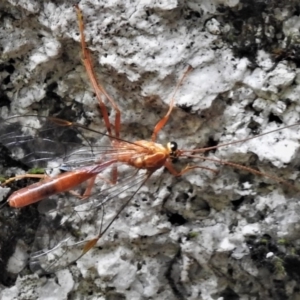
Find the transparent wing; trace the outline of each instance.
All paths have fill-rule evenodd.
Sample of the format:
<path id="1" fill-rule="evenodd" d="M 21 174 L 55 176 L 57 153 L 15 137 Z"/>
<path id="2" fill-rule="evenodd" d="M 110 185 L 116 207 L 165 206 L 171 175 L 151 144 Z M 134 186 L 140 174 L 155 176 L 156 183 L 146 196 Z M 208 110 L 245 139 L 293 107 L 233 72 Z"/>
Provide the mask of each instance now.
<path id="1" fill-rule="evenodd" d="M 41 273 L 51 273 L 68 266 L 82 256 L 86 251 L 88 243 L 97 237 L 100 237 L 102 232 L 107 230 L 122 205 L 129 202 L 139 187 L 145 180 L 146 176 L 144 171 L 138 171 L 130 167 L 124 167 L 116 184 L 112 185 L 103 181 L 103 177 L 97 185 L 98 191 L 86 200 L 80 200 L 74 197 L 66 202 L 64 197 L 59 196 L 58 201 L 45 201 L 41 202 L 41 210 L 45 211 L 45 216 L 37 232 L 33 249 L 30 259 L 30 267 L 34 272 Z M 118 197 L 122 200 L 110 202 Z"/>
<path id="2" fill-rule="evenodd" d="M 97 145 L 100 138 L 108 135 L 92 130 L 81 125 L 56 118 L 33 115 L 26 115 L 24 116 L 15 116 L 5 120 L 0 120 L 0 143 L 9 149 L 14 157 L 32 168 L 45 168 L 49 166 L 48 163 L 51 162 L 51 167 L 65 166 L 70 169 L 85 166 L 90 164 L 94 164 L 100 159 L 102 161 L 113 157 L 122 150 L 121 148 L 115 149 L 111 147 L 108 138 L 105 145 Z"/>
<path id="3" fill-rule="evenodd" d="M 93 195 L 87 199 L 83 200 L 68 193 L 54 196 L 45 200 L 40 203 L 40 211 L 45 215 L 37 231 L 30 262 L 30 266 L 33 271 L 41 273 L 50 273 L 66 267 L 85 253 L 88 244 L 95 236 L 99 236 L 102 218 L 104 222 L 103 227 L 104 232 L 111 225 L 110 221 L 118 210 L 118 206 L 123 204 L 116 201 L 108 205 L 115 197 L 130 199 L 131 195 L 135 193 L 140 184 L 146 179 L 145 172 L 138 172 L 133 168 L 120 164 L 118 180 L 113 186 L 109 181 L 111 173 L 111 166 L 97 177 L 98 182 L 93 190 Z M 77 168 L 95 164 L 109 160 L 114 160 L 120 153 L 138 156 L 138 151 L 130 149 L 129 145 L 134 143 L 120 141 L 118 148 L 111 147 L 109 138 L 106 145 L 97 145 L 99 138 L 106 135 L 77 124 L 55 118 L 36 116 L 17 116 L 4 120 L 0 120 L 0 142 L 11 151 L 14 156 L 29 166 L 43 168 L 48 167 L 48 163 L 56 162 L 58 166 L 65 165 L 67 171 Z M 103 213 L 111 206 L 117 206 L 109 215 Z"/>

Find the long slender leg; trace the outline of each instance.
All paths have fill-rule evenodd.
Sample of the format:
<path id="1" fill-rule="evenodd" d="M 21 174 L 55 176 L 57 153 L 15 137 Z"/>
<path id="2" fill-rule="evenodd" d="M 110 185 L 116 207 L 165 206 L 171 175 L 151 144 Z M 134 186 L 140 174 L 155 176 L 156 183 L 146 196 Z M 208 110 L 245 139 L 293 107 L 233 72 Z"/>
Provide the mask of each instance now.
<path id="1" fill-rule="evenodd" d="M 299 190 L 298 188 L 291 184 L 287 181 L 277 176 L 262 172 L 258 170 L 242 165 L 231 162 L 225 161 L 220 160 L 208 157 L 196 156 L 191 156 L 189 157 L 200 158 L 206 160 L 212 161 L 221 165 L 226 165 L 231 167 L 237 169 L 243 170 L 253 174 L 256 175 L 262 176 L 273 180 L 276 182 L 280 183 L 295 190 Z M 198 168 L 207 170 L 213 172 L 217 174 L 219 170 L 215 170 L 210 168 L 199 166 L 192 166 L 188 165 L 183 169 L 180 171 L 175 170 L 171 162 L 167 161 L 164 166 L 168 169 L 171 174 L 175 176 L 180 176 L 194 169 Z"/>
<path id="2" fill-rule="evenodd" d="M 44 179 L 50 176 L 46 175 L 47 174 L 23 174 L 21 175 L 17 175 L 8 179 L 1 184 L 1 186 L 4 186 L 16 180 L 18 180 L 26 178 L 31 178 Z"/>
<path id="3" fill-rule="evenodd" d="M 98 174 L 96 175 L 90 179 L 89 179 L 87 187 L 85 190 L 85 191 L 82 197 L 83 199 L 89 197 L 91 195 L 91 191 L 94 185 L 96 178 L 99 178 L 105 182 L 112 185 L 116 182 L 114 182 Z"/>
<path id="4" fill-rule="evenodd" d="M 81 254 L 77 259 L 79 259 L 80 258 L 92 248 L 95 246 L 98 241 L 109 229 L 114 222 L 119 216 L 125 208 L 130 202 L 137 193 L 145 183 L 150 177 L 152 174 L 152 172 L 149 172 L 146 176 L 145 178 L 140 185 L 136 190 L 132 196 L 124 203 L 123 203 L 121 207 L 113 217 L 105 228 L 102 231 L 102 224 L 101 222 L 100 230 L 99 234 L 94 238 L 88 241 L 87 242 L 84 247 Z"/>
<path id="5" fill-rule="evenodd" d="M 167 161 L 164 166 L 166 167 L 171 174 L 178 177 L 179 176 L 181 176 L 186 173 L 194 169 L 198 169 L 197 168 L 206 170 L 214 173 L 217 174 L 220 172 L 217 170 L 202 166 L 192 166 L 188 165 L 183 169 L 181 171 L 177 171 L 173 166 L 171 162 Z"/>
<path id="6" fill-rule="evenodd" d="M 90 81 L 94 89 L 99 105 L 108 133 L 111 137 L 112 145 L 116 141 L 113 137 L 120 138 L 121 117 L 121 113 L 117 105 L 114 100 L 110 97 L 102 85 L 98 82 L 97 77 L 94 71 L 90 52 L 86 44 L 84 31 L 84 27 L 83 16 L 81 11 L 78 5 L 75 5 L 76 10 L 78 19 L 80 34 L 81 38 L 82 58 L 85 67 Z M 113 134 L 110 123 L 107 109 L 104 103 L 102 97 L 105 96 L 111 104 L 115 112 L 115 123 L 114 134 Z M 117 171 L 117 167 L 113 165 L 112 170 L 112 175 L 113 181 L 117 181 L 118 172 Z"/>
<path id="7" fill-rule="evenodd" d="M 155 142 L 157 137 L 158 132 L 164 127 L 167 122 L 172 111 L 174 106 L 175 96 L 179 88 L 188 74 L 192 69 L 191 65 L 190 67 L 189 65 L 188 67 L 183 74 L 181 78 L 177 84 L 172 96 L 170 103 L 168 112 L 166 114 L 156 125 L 153 132 L 152 137 L 152 141 Z"/>
<path id="8" fill-rule="evenodd" d="M 81 11 L 78 5 L 75 6 L 77 13 L 78 20 L 81 39 L 82 56 L 82 60 L 86 69 L 88 76 L 96 94 L 96 95 L 105 124 L 107 128 L 108 133 L 113 137 L 119 137 L 120 132 L 120 128 L 121 114 L 119 109 L 117 105 L 114 100 L 110 97 L 102 85 L 98 82 L 96 74 L 95 74 L 89 49 L 87 47 L 85 39 L 84 28 L 83 16 Z M 107 110 L 102 98 L 104 95 L 111 104 L 115 112 L 115 134 L 112 133 L 111 125 L 109 121 L 109 118 Z"/>

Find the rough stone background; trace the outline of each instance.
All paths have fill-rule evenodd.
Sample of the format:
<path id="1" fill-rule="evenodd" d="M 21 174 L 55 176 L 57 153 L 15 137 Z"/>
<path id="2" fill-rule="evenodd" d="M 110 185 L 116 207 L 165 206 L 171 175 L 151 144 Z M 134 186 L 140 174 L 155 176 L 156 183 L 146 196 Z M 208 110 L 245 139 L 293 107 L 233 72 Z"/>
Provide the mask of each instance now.
<path id="1" fill-rule="evenodd" d="M 40 217 L 35 205 L 21 210 L 5 207 L 1 208 L 0 261 L 2 273 L 0 277 L 0 299 L 300 299 L 299 284 L 300 256 L 299 199 L 299 127 L 295 127 L 215 151 L 209 156 L 241 164 L 284 178 L 294 185 L 294 189 L 265 178 L 223 166 L 217 175 L 199 169 L 177 179 L 165 172 L 154 177 L 133 200 L 132 204 L 118 220 L 96 248 L 70 267 L 50 275 L 38 276 L 29 270 L 26 261 Z M 178 79 L 189 64 L 194 68 L 176 97 L 176 107 L 168 124 L 159 135 L 159 142 L 177 141 L 181 148 L 197 148 L 241 139 L 299 122 L 299 76 L 300 8 L 296 1 L 242 1 L 234 0 L 178 1 L 174 0 L 112 1 L 91 0 L 79 2 L 85 18 L 87 43 L 92 52 L 98 77 L 122 110 L 122 137 L 129 140 L 148 139 L 156 123 L 168 109 L 168 102 Z M 0 117 L 5 120 L 10 115 L 30 113 L 57 116 L 105 131 L 98 113 L 96 101 L 81 62 L 78 29 L 74 5 L 76 1 L 24 1 L 5 0 L 0 3 L 1 100 Z M 26 166 L 10 157 L 4 147 L 1 151 L 1 172 L 5 175 L 26 170 Z M 104 209 L 111 213 L 117 204 L 111 203 Z M 1 195 L 6 200 L 8 188 L 2 188 Z M 201 161 L 206 167 L 219 168 L 211 163 Z M 18 189 L 19 181 L 11 189 Z"/>

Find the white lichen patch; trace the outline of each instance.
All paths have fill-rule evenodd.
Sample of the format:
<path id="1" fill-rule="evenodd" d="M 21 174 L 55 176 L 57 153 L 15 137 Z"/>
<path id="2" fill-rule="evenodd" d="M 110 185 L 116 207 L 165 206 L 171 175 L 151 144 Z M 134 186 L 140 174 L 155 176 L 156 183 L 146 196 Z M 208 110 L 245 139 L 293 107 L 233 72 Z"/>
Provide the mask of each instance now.
<path id="1" fill-rule="evenodd" d="M 13 273 L 13 274 L 17 274 L 20 273 L 27 264 L 28 262 L 28 256 L 26 246 L 22 240 L 19 240 L 16 246 L 14 254 L 11 256 L 8 262 L 7 267 L 7 271 Z"/>

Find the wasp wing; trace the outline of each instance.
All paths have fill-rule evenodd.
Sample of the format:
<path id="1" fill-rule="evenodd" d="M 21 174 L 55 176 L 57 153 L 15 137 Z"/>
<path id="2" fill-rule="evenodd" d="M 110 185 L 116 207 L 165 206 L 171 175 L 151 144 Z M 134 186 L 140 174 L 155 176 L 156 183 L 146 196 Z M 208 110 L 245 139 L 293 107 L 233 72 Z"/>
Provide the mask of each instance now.
<path id="1" fill-rule="evenodd" d="M 109 214 L 102 217 L 104 206 L 107 211 L 107 203 L 131 190 L 131 194 L 136 193 L 137 187 L 148 177 L 143 174 L 137 175 L 137 169 L 122 165 L 121 169 L 126 168 L 119 176 L 119 180 L 112 187 L 109 181 L 109 175 L 101 173 L 96 189 L 92 196 L 84 200 L 68 195 L 57 195 L 40 203 L 41 210 L 45 215 L 37 232 L 30 261 L 31 270 L 41 273 L 50 273 L 67 266 L 78 259 L 85 253 L 90 241 L 96 236 L 100 237 L 101 233 L 110 227 Z M 15 157 L 31 167 L 48 167 L 49 162 L 56 162 L 58 166 L 64 165 L 68 171 L 79 167 L 100 164 L 108 160 L 115 160 L 120 153 L 137 157 L 139 153 L 125 146 L 133 143 L 122 141 L 122 146 L 115 148 L 109 144 L 97 145 L 100 136 L 106 135 L 81 125 L 55 118 L 36 116 L 16 116 L 0 122 L 0 142 L 9 149 Z M 99 223 L 103 217 L 107 226 L 101 231 Z M 110 215 L 116 215 L 114 208 Z M 83 226 L 93 222 L 93 226 Z M 90 228 L 88 232 L 81 228 Z M 112 168 L 107 168 L 109 174 Z M 131 199 L 130 192 L 127 198 Z"/>
<path id="2" fill-rule="evenodd" d="M 27 115 L 23 116 L 17 116 L 11 117 L 5 120 L 0 120 L 0 143 L 10 150 L 14 158 L 18 159 L 28 166 L 34 168 L 47 168 L 51 162 L 51 167 L 56 167 L 65 166 L 65 168 L 71 169 L 97 163 L 101 159 L 102 161 L 108 159 L 121 149 L 116 150 L 112 148 L 107 138 L 103 145 L 96 145 L 102 137 L 108 137 L 108 135 L 86 127 L 80 124 L 70 122 L 60 119 L 52 117 L 46 117 L 35 115 Z"/>

